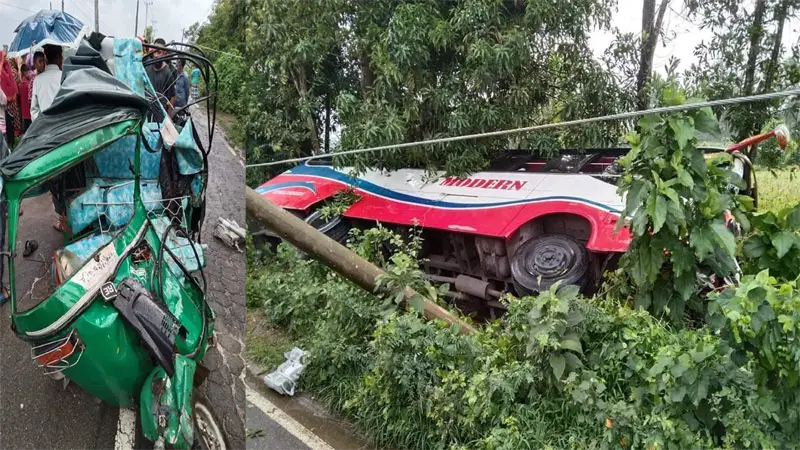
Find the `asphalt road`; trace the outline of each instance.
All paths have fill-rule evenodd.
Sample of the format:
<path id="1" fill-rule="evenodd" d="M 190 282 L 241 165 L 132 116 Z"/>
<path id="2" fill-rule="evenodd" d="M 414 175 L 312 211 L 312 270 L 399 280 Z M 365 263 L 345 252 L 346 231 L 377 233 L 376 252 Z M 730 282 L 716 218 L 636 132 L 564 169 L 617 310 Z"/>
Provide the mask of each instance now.
<path id="1" fill-rule="evenodd" d="M 278 422 L 266 413 L 274 414 L 275 410 L 268 403 L 265 407 L 266 411 L 262 410 L 255 404 L 251 394 L 247 401 L 247 409 L 248 407 L 246 426 L 248 430 L 254 430 L 249 433 L 249 437 L 247 443 L 248 448 L 252 450 L 267 450 L 271 449 L 294 450 L 311 450 L 311 448 L 286 428 L 285 423 Z"/>
<path id="2" fill-rule="evenodd" d="M 209 399 L 215 412 L 222 423 L 232 449 L 245 448 L 245 434 L 244 347 L 244 254 L 229 248 L 212 235 L 218 216 L 244 224 L 244 170 L 241 156 L 226 143 L 221 129 L 217 128 L 209 159 L 210 179 L 207 195 L 207 210 L 202 239 L 208 246 L 206 253 L 207 268 L 205 272 L 209 282 L 210 302 L 217 316 L 216 328 L 217 348 L 212 350 L 202 363 L 213 370 L 201 388 Z M 91 396 L 73 383 L 64 387 L 62 382 L 46 377 L 31 359 L 29 346 L 15 336 L 11 328 L 8 302 L 0 305 L 0 449 L 63 449 L 114 448 L 120 414 L 118 409 L 110 407 Z M 39 241 L 38 259 L 51 261 L 54 249 L 61 246 L 61 237 L 51 228 L 54 220 L 52 203 L 48 194 L 24 201 L 17 247 L 22 248 L 27 238 Z M 33 294 L 21 302 L 22 306 L 31 305 L 32 299 L 48 294 L 50 276 L 48 268 L 40 262 L 22 260 L 20 255 L 17 270 L 18 293 L 22 295 L 34 284 Z M 207 131 L 201 111 L 194 111 L 200 136 L 204 141 Z"/>
<path id="3" fill-rule="evenodd" d="M 348 422 L 331 414 L 308 393 L 299 392 L 292 396 L 280 395 L 266 386 L 263 381 L 266 371 L 255 364 L 248 362 L 246 381 L 247 413 L 246 427 L 247 431 L 247 450 L 379 450 L 358 435 L 356 428 Z"/>

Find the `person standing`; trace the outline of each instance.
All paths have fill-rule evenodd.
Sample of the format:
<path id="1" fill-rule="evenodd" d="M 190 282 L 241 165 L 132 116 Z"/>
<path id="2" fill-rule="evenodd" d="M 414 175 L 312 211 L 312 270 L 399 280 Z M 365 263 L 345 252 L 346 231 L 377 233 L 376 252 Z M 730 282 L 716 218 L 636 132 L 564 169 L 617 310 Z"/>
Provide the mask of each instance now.
<path id="1" fill-rule="evenodd" d="M 4 141 L 5 140 L 7 131 L 6 124 L 6 113 L 7 99 L 2 89 L 0 89 L 0 132 L 3 136 Z M 23 214 L 23 209 L 20 203 L 19 215 L 22 216 Z M 8 154 L 1 154 L 0 158 L 4 158 L 8 156 Z"/>
<path id="2" fill-rule="evenodd" d="M 36 120 L 40 113 L 50 107 L 61 85 L 62 69 L 62 48 L 57 46 L 45 45 L 44 52 L 47 63 L 45 70 L 36 77 L 33 84 L 33 93 L 31 101 L 31 116 L 32 122 Z"/>
<path id="3" fill-rule="evenodd" d="M 154 64 L 150 64 L 146 66 L 146 72 L 160 102 L 167 114 L 171 116 L 176 97 L 176 92 L 175 85 L 177 81 L 175 71 L 171 64 L 165 61 L 160 61 Z M 150 112 L 150 120 L 159 123 L 164 120 L 163 114 L 160 108 L 151 103 Z M 165 57 L 168 53 L 164 50 L 156 50 L 153 55 L 154 60 Z M 167 44 L 161 37 L 155 40 L 154 45 L 163 47 Z"/>
<path id="4" fill-rule="evenodd" d="M 17 137 L 22 136 L 23 120 L 21 112 L 21 92 L 18 87 L 16 97 L 9 105 L 8 109 L 13 120 L 13 124 L 14 132 L 11 136 L 14 142 L 16 143 Z M 18 86 L 21 81 L 20 71 L 17 59 L 10 59 L 9 62 L 15 83 Z"/>
<path id="5" fill-rule="evenodd" d="M 61 86 L 62 69 L 63 59 L 62 48 L 58 46 L 44 45 L 44 53 L 47 63 L 43 72 L 34 79 L 33 95 L 31 99 L 31 115 L 32 121 L 36 121 L 39 115 L 50 107 Z M 59 176 L 51 181 L 51 194 L 57 219 L 53 226 L 57 231 L 62 232 L 66 231 L 65 208 L 63 196 L 63 189 L 59 189 L 62 180 Z"/>
<path id="6" fill-rule="evenodd" d="M 6 98 L 6 102 L 4 114 L 5 124 L 6 129 L 5 136 L 9 149 L 13 148 L 15 134 L 13 118 L 10 111 L 17 100 L 18 87 L 15 81 L 12 69 L 5 52 L 1 52 L 0 55 L 2 58 L 0 70 L 0 86 Z"/>
<path id="7" fill-rule="evenodd" d="M 176 93 L 175 108 L 184 108 L 188 103 L 190 86 L 189 79 L 184 70 L 184 60 L 179 60 L 177 63 L 177 70 Z"/>
<path id="8" fill-rule="evenodd" d="M 196 67 L 191 71 L 191 93 L 193 101 L 199 99 L 199 89 L 198 87 L 199 85 L 200 69 Z"/>
<path id="9" fill-rule="evenodd" d="M 42 51 L 36 51 L 32 56 L 32 58 L 30 54 L 28 59 L 30 63 L 28 66 L 30 70 L 29 71 L 30 76 L 29 91 L 30 91 L 29 96 L 32 100 L 33 94 L 33 88 L 36 75 L 43 73 L 45 69 L 46 65 L 46 59 Z"/>
<path id="10" fill-rule="evenodd" d="M 28 65 L 23 64 L 21 70 L 21 75 L 22 79 L 19 85 L 20 100 L 23 123 L 23 133 L 26 132 L 31 123 L 31 95 L 32 97 L 31 74 Z"/>
<path id="11" fill-rule="evenodd" d="M 7 98 L 1 88 L 0 90 L 0 132 L 5 140 L 6 130 L 5 110 L 7 102 Z M 0 158 L 4 158 L 8 155 L 0 155 Z"/>

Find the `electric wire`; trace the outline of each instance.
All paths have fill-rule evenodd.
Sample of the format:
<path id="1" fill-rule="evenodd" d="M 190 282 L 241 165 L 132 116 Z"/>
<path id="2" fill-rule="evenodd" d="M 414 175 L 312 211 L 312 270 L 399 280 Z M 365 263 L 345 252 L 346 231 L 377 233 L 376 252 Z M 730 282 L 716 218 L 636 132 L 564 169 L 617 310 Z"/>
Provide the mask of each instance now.
<path id="1" fill-rule="evenodd" d="M 317 159 L 329 158 L 335 156 L 345 156 L 387 150 L 392 150 L 477 139 L 504 136 L 515 134 L 581 125 L 606 121 L 629 119 L 646 115 L 693 110 L 708 107 L 713 107 L 752 102 L 770 100 L 800 95 L 800 88 L 762 94 L 671 106 L 653 108 L 639 111 L 632 111 L 610 115 L 587 118 L 555 123 L 551 123 L 511 129 L 473 134 L 394 144 L 301 157 L 263 163 L 249 164 L 244 168 L 251 168 L 272 166 L 290 163 L 297 163 Z"/>

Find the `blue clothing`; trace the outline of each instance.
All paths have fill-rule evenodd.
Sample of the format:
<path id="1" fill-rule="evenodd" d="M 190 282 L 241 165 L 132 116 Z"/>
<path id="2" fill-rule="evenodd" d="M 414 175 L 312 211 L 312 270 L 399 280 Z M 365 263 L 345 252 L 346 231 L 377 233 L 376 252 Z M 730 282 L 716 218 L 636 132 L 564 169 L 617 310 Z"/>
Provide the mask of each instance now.
<path id="1" fill-rule="evenodd" d="M 191 83 L 194 87 L 195 86 L 199 84 L 200 71 L 199 68 L 194 68 L 191 73 Z"/>
<path id="2" fill-rule="evenodd" d="M 187 105 L 189 97 L 189 89 L 190 89 L 188 77 L 185 72 L 181 72 L 178 77 L 176 83 L 175 89 L 176 93 L 175 107 L 180 108 Z"/>

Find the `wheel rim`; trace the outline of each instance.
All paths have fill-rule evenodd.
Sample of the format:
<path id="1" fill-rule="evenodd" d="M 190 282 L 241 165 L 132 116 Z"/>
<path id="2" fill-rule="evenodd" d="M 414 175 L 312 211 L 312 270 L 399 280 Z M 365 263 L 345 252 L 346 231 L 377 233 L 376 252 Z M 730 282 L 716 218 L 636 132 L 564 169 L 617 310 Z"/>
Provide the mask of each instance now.
<path id="1" fill-rule="evenodd" d="M 333 217 L 326 220 L 322 218 L 322 212 L 319 210 L 314 212 L 305 219 L 307 223 L 320 231 L 320 232 L 325 233 L 337 225 L 342 219 L 338 216 Z"/>
<path id="2" fill-rule="evenodd" d="M 537 277 L 541 276 L 544 279 L 552 279 L 559 278 L 568 272 L 575 265 L 576 255 L 573 249 L 566 246 L 553 243 L 545 243 L 540 245 L 534 246 L 525 260 L 524 265 L 526 271 L 532 276 Z"/>
<path id="3" fill-rule="evenodd" d="M 194 407 L 195 419 L 195 429 L 197 436 L 202 443 L 205 450 L 226 450 L 224 438 L 220 427 L 208 408 L 201 403 L 195 403 Z"/>

